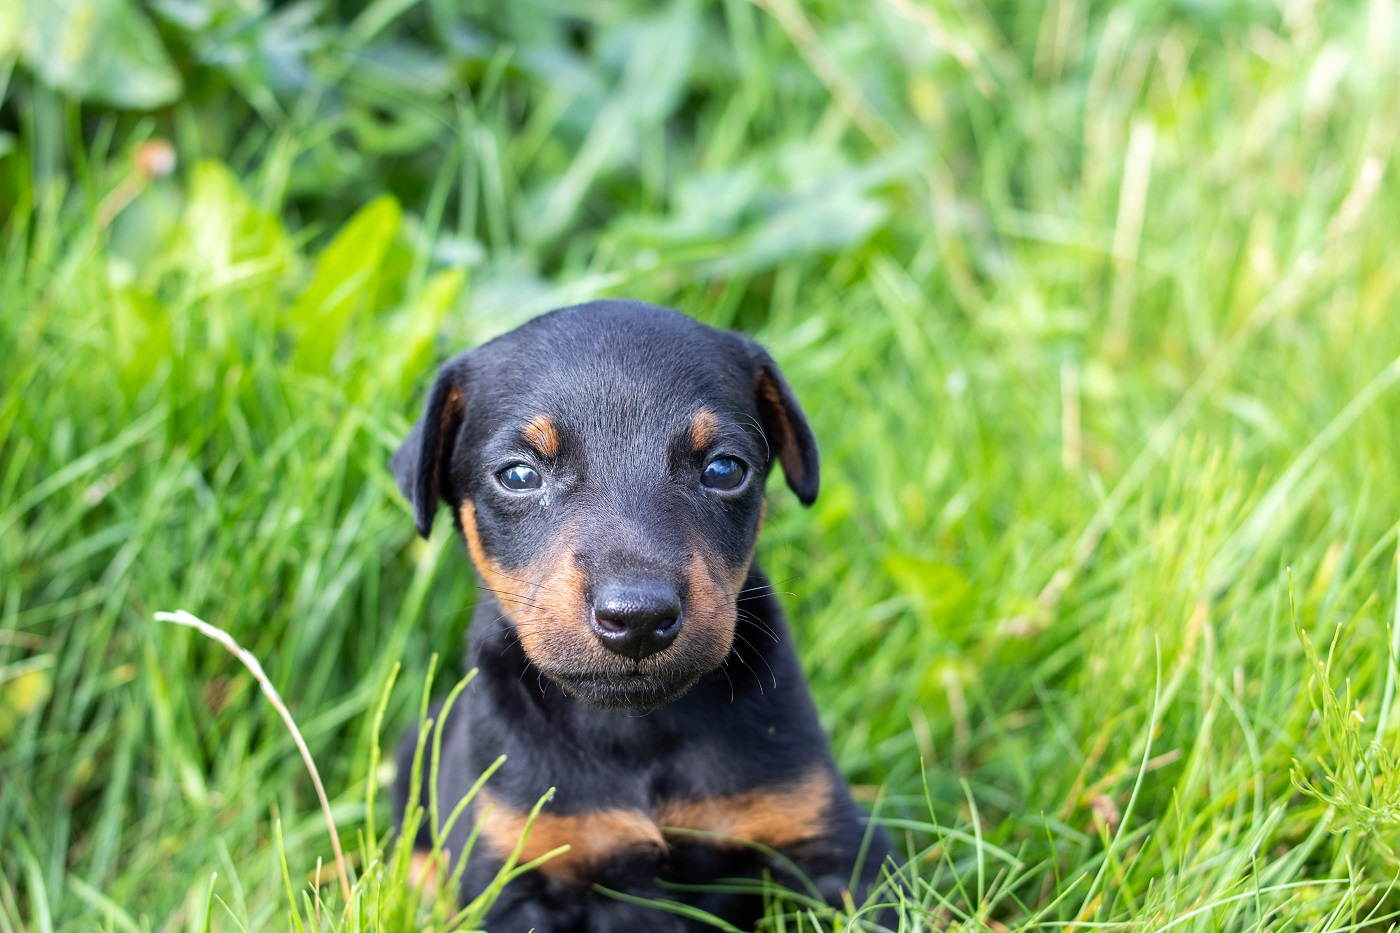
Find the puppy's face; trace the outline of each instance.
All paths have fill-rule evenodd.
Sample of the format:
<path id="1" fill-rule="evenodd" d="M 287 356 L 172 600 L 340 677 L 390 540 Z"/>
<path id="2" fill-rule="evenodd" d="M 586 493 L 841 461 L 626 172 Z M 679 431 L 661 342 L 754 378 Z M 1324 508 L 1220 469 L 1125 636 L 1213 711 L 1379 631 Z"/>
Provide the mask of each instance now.
<path id="1" fill-rule="evenodd" d="M 806 420 L 770 357 L 746 338 L 708 328 L 672 311 L 634 303 L 602 302 L 544 316 L 446 364 L 430 395 L 426 413 L 392 463 L 414 505 L 420 532 L 427 534 L 439 501 L 449 504 L 485 588 L 495 596 L 531 664 L 570 693 L 595 707 L 649 709 L 672 701 L 724 660 L 733 645 L 737 598 L 748 570 L 763 510 L 764 482 L 775 459 L 802 500 L 809 503 L 817 490 L 817 454 Z"/>

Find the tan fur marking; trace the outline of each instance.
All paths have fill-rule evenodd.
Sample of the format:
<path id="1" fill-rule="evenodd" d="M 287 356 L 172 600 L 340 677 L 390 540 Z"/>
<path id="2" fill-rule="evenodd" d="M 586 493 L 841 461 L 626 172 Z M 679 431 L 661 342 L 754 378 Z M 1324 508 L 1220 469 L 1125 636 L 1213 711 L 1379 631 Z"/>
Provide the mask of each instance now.
<path id="1" fill-rule="evenodd" d="M 720 428 L 720 420 L 713 411 L 707 408 L 701 408 L 693 417 L 690 430 L 690 438 L 692 446 L 697 451 L 706 449 L 717 435 Z"/>
<path id="2" fill-rule="evenodd" d="M 732 795 L 698 799 L 660 801 L 654 818 L 639 808 L 614 808 L 567 815 L 540 813 L 525 840 L 518 862 L 529 862 L 566 845 L 570 850 L 553 857 L 536 870 L 547 876 L 575 883 L 585 882 L 591 869 L 614 856 L 661 854 L 667 849 L 666 832 L 679 837 L 685 830 L 716 834 L 714 838 L 702 840 L 707 845 L 740 846 L 751 842 L 778 850 L 821 837 L 826 830 L 825 816 L 831 800 L 832 782 L 827 772 L 818 769 L 799 781 L 781 787 L 757 789 Z M 513 852 L 525 830 L 529 814 L 494 800 L 486 790 L 479 792 L 475 811 L 481 815 L 481 837 L 497 856 L 503 858 Z"/>
<path id="3" fill-rule="evenodd" d="M 727 656 L 732 645 L 734 636 L 735 606 L 734 600 L 746 574 L 740 576 L 737 585 L 730 576 L 731 588 L 728 592 L 708 565 L 698 548 L 685 570 L 688 600 L 686 624 L 705 633 L 707 640 L 724 647 L 717 657 Z"/>
<path id="4" fill-rule="evenodd" d="M 465 399 L 461 388 L 454 385 L 449 390 L 439 415 L 439 431 L 436 449 L 431 466 L 420 464 L 420 468 L 427 467 L 433 471 L 433 490 L 440 489 L 441 478 L 439 475 L 443 449 L 451 432 L 453 422 L 461 416 L 465 408 Z"/>
<path id="5" fill-rule="evenodd" d="M 666 844 L 655 821 L 640 809 L 615 808 L 576 814 L 561 815 L 541 812 L 525 840 L 519 862 L 524 863 L 540 857 L 562 846 L 570 846 L 570 850 L 552 858 L 537 869 L 542 874 L 576 882 L 584 880 L 590 868 L 613 855 L 665 850 Z M 477 812 L 483 813 L 481 836 L 499 856 L 505 857 L 513 851 L 526 827 L 529 813 L 495 802 L 485 790 L 479 792 Z"/>
<path id="6" fill-rule="evenodd" d="M 583 601 L 586 580 L 571 551 L 566 549 L 551 549 L 535 562 L 509 575 L 487 555 L 481 542 L 473 502 L 465 501 L 460 508 L 461 521 L 470 555 L 487 588 L 491 590 L 515 628 L 526 655 L 536 664 L 555 666 L 603 650 L 588 630 Z"/>
<path id="7" fill-rule="evenodd" d="M 461 415 L 464 408 L 464 395 L 460 387 L 454 385 L 449 390 L 440 415 L 440 427 L 443 433 L 447 433 L 451 420 Z"/>
<path id="8" fill-rule="evenodd" d="M 408 876 L 410 885 L 417 887 L 421 887 L 425 895 L 435 895 L 440 889 L 442 866 L 442 860 L 434 859 L 429 852 L 415 851 L 411 857 Z"/>
<path id="9" fill-rule="evenodd" d="M 664 832 L 671 830 L 699 830 L 733 838 L 737 845 L 739 841 L 757 843 L 771 848 L 780 849 L 821 836 L 825 830 L 824 816 L 830 804 L 832 786 L 829 774 L 819 769 L 798 782 L 783 787 L 758 789 L 734 795 L 704 799 L 665 801 L 658 808 L 658 819 Z"/>
<path id="10" fill-rule="evenodd" d="M 524 438 L 538 453 L 547 458 L 557 457 L 560 449 L 560 438 L 555 424 L 549 416 L 544 414 L 537 416 L 527 423 L 522 432 Z"/>
<path id="11" fill-rule="evenodd" d="M 757 379 L 757 390 L 768 404 L 777 420 L 780 437 L 776 438 L 778 455 L 784 471 L 790 481 L 795 484 L 801 483 L 806 473 L 795 434 L 779 392 L 775 384 L 766 373 L 760 370 Z"/>
<path id="12" fill-rule="evenodd" d="M 588 627 L 584 595 L 587 583 L 586 574 L 579 566 L 573 550 L 564 547 L 550 551 L 537 567 L 532 565 L 528 571 L 532 580 L 541 581 L 533 591 L 534 606 L 527 612 L 529 624 L 517 625 L 523 649 L 538 664 L 543 660 L 556 667 L 574 662 L 585 652 L 602 651 Z"/>
<path id="13" fill-rule="evenodd" d="M 505 574 L 499 566 L 485 552 L 482 546 L 476 521 L 474 504 L 469 500 L 464 502 L 460 508 L 460 517 L 470 556 L 486 586 L 500 598 L 504 608 L 509 612 L 513 604 L 511 594 L 520 592 L 520 584 Z"/>

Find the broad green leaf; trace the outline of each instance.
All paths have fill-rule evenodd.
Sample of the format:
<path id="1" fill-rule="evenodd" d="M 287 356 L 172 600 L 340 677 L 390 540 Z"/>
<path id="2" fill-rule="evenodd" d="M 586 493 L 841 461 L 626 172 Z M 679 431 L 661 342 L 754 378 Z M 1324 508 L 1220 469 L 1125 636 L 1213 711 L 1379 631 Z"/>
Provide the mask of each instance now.
<path id="1" fill-rule="evenodd" d="M 466 270 L 458 268 L 441 271 L 427 281 L 421 293 L 409 308 L 406 332 L 400 340 L 402 351 L 388 358 L 393 360 L 393 367 L 385 371 L 391 378 L 397 373 L 401 392 L 406 395 L 417 382 L 430 363 L 432 345 L 449 310 L 456 304 L 466 280 Z"/>
<path id="2" fill-rule="evenodd" d="M 227 166 L 219 162 L 201 161 L 195 165 L 191 178 L 189 201 L 185 214 L 185 228 L 194 260 L 204 265 L 212 272 L 227 272 L 226 266 L 250 261 L 287 260 L 292 251 L 285 229 L 275 214 L 262 209 L 248 196 L 239 180 Z"/>
<path id="3" fill-rule="evenodd" d="M 0 0 L 0 23 L 18 23 L 18 42 L 21 62 L 47 84 L 79 99 L 98 101 L 124 108 L 146 110 L 164 106 L 176 100 L 182 89 L 182 82 L 152 25 L 136 4 L 126 0 Z M 0 37 L 0 55 L 6 42 Z"/>
<path id="4" fill-rule="evenodd" d="M 260 328 L 272 329 L 284 286 L 285 273 L 295 263 L 295 252 L 285 228 L 277 214 L 262 209 L 251 199 L 228 167 L 216 161 L 197 162 L 191 176 L 189 201 L 181 223 L 187 265 L 203 294 L 239 294 L 245 301 L 238 314 L 250 314 Z M 233 318 L 224 321 L 220 331 L 226 333 L 233 328 Z M 226 308 L 227 304 L 216 302 L 210 308 Z"/>
<path id="5" fill-rule="evenodd" d="M 0 62 L 5 62 L 5 69 L 9 67 L 8 60 L 18 53 L 23 10 L 21 4 L 22 0 L 0 0 Z"/>
<path id="6" fill-rule="evenodd" d="M 327 371 L 340 340 L 358 312 L 363 312 L 373 301 L 390 247 L 400 228 L 402 210 L 392 197 L 382 196 L 361 209 L 335 237 L 318 259 L 313 280 L 291 309 L 292 326 L 298 332 L 294 361 L 298 369 L 317 372 Z"/>

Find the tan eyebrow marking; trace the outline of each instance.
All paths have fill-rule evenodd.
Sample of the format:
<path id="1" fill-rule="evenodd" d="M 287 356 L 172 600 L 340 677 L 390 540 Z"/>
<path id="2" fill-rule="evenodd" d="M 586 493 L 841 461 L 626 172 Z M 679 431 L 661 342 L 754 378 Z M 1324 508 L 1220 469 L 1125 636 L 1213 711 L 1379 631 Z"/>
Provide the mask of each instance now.
<path id="1" fill-rule="evenodd" d="M 690 429 L 690 439 L 694 449 L 699 450 L 708 446 L 718 434 L 720 427 L 719 417 L 710 408 L 701 408 L 693 417 Z"/>
<path id="2" fill-rule="evenodd" d="M 524 439 L 544 457 L 551 458 L 558 456 L 560 448 L 560 439 L 556 425 L 548 415 L 541 414 L 530 420 L 525 426 L 522 432 Z"/>

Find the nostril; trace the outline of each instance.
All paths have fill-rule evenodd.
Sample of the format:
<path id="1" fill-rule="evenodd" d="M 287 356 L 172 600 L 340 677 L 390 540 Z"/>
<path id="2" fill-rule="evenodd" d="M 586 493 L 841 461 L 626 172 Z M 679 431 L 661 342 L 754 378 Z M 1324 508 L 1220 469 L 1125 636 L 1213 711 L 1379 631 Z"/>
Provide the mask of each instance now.
<path id="1" fill-rule="evenodd" d="M 600 607 L 595 609 L 595 625 L 606 634 L 620 635 L 627 631 L 627 623 L 623 620 L 607 614 L 605 610 Z"/>

